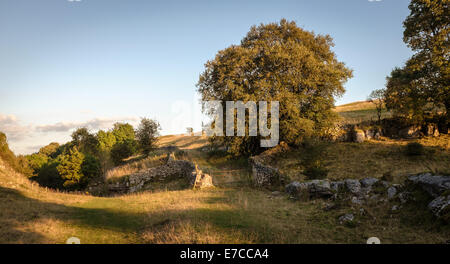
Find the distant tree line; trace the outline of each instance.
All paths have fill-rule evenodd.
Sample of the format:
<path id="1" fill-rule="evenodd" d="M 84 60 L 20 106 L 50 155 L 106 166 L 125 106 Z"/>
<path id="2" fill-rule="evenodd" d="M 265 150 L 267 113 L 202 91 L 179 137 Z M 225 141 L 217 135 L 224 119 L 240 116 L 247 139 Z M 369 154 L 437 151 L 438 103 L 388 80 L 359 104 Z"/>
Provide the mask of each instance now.
<path id="1" fill-rule="evenodd" d="M 13 152 L 9 150 L 6 140 L 6 136 L 0 132 L 0 156 L 18 171 L 27 175 L 33 180 L 44 186 L 56 189 L 79 190 L 83 189 L 91 180 L 100 179 L 107 169 L 115 165 L 119 165 L 126 159 L 141 152 L 142 154 L 147 155 L 156 147 L 157 138 L 159 134 L 160 126 L 157 121 L 146 118 L 142 118 L 139 127 L 135 130 L 132 125 L 125 123 L 115 123 L 112 129 L 108 131 L 100 130 L 94 134 L 84 127 L 76 129 L 71 135 L 72 140 L 62 145 L 54 142 L 41 148 L 38 152 L 29 155 L 16 157 Z"/>

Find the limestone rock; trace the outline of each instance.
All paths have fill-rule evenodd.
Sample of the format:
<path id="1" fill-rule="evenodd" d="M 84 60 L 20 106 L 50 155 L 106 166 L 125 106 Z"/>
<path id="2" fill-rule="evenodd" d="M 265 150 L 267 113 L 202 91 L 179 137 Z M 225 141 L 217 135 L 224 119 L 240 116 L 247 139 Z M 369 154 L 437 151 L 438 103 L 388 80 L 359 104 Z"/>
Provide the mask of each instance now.
<path id="1" fill-rule="evenodd" d="M 359 143 L 361 143 L 365 141 L 365 135 L 364 131 L 360 130 L 355 130 L 353 136 L 353 138 L 354 142 Z"/>
<path id="2" fill-rule="evenodd" d="M 397 188 L 393 186 L 392 186 L 388 188 L 387 193 L 388 199 L 393 199 L 397 193 Z"/>
<path id="3" fill-rule="evenodd" d="M 338 219 L 340 224 L 348 223 L 349 222 L 353 222 L 354 218 L 354 215 L 352 214 L 347 214 L 343 215 Z"/>
<path id="4" fill-rule="evenodd" d="M 359 181 L 354 179 L 346 179 L 344 182 L 346 187 L 350 192 L 354 194 L 359 195 L 361 191 L 361 185 Z"/>
<path id="5" fill-rule="evenodd" d="M 310 195 L 310 196 L 317 197 L 328 197 L 332 196 L 333 193 L 331 189 L 330 182 L 326 180 L 313 180 L 307 183 L 308 187 L 308 191 Z"/>
<path id="6" fill-rule="evenodd" d="M 428 204 L 428 207 L 433 213 L 436 217 L 441 217 L 444 210 L 448 210 L 450 207 L 450 195 L 446 195 L 448 196 L 440 196 L 435 199 Z"/>
<path id="7" fill-rule="evenodd" d="M 430 173 L 423 173 L 425 174 L 420 174 L 412 176 L 411 175 L 408 179 L 412 182 L 420 186 L 427 192 L 432 196 L 436 198 L 437 197 L 441 195 L 444 191 L 450 190 L 450 176 L 434 176 Z"/>
<path id="8" fill-rule="evenodd" d="M 378 182 L 379 180 L 375 178 L 365 178 L 360 181 L 362 187 L 370 187 L 374 184 Z"/>
<path id="9" fill-rule="evenodd" d="M 330 186 L 333 191 L 337 192 L 342 189 L 345 185 L 344 181 L 334 181 L 336 182 L 332 182 L 331 181 Z"/>

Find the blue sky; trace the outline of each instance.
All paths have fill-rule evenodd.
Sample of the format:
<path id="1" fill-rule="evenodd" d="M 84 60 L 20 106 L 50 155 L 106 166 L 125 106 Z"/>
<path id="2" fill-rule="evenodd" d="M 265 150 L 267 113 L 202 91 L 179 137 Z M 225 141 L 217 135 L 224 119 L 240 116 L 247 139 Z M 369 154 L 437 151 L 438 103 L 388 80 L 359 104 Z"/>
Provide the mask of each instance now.
<path id="1" fill-rule="evenodd" d="M 322 34 L 330 34 L 334 39 L 334 50 L 341 61 L 354 70 L 354 77 L 346 85 L 347 93 L 337 100 L 339 104 L 365 99 L 371 90 L 383 87 L 387 76 L 393 67 L 402 65 L 412 53 L 402 41 L 402 22 L 408 14 L 408 0 L 393 0 L 371 1 L 367 0 L 225 1 L 149 1 L 127 0 L 82 0 L 76 3 L 65 0 L 1 0 L 0 5 L 0 130 L 7 134 L 12 149 L 17 153 L 32 153 L 53 140 L 62 143 L 70 139 L 70 133 L 74 128 L 86 125 L 93 131 L 110 127 L 114 121 L 126 121 L 136 125 L 141 117 L 156 118 L 161 124 L 163 134 L 184 133 L 186 126 L 201 127 L 191 116 L 198 111 L 195 85 L 206 61 L 213 58 L 217 51 L 234 44 L 238 44 L 252 25 L 278 21 L 282 18 L 295 21 L 299 27 Z"/>

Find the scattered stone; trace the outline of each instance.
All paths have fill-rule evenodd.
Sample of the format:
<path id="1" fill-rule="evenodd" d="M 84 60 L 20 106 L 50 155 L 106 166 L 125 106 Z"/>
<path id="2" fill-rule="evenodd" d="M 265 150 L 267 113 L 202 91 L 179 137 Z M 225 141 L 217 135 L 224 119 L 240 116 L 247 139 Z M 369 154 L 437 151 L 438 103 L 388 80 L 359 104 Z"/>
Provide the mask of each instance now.
<path id="1" fill-rule="evenodd" d="M 330 182 L 326 180 L 313 180 L 307 183 L 308 187 L 308 191 L 311 197 L 328 197 L 332 196 L 333 193 L 331 189 Z"/>
<path id="2" fill-rule="evenodd" d="M 273 196 L 277 196 L 281 195 L 281 192 L 277 191 L 275 191 L 270 194 Z"/>
<path id="3" fill-rule="evenodd" d="M 374 178 L 364 178 L 366 179 L 362 179 L 360 182 L 363 188 L 364 187 L 370 187 L 379 181 L 378 179 Z"/>
<path id="4" fill-rule="evenodd" d="M 308 188 L 307 184 L 294 181 L 287 185 L 286 184 L 285 190 L 287 193 L 294 197 L 298 197 L 298 195 L 302 192 L 307 190 Z"/>
<path id="5" fill-rule="evenodd" d="M 396 211 L 400 208 L 399 207 L 398 205 L 394 205 L 391 209 L 391 211 Z"/>
<path id="6" fill-rule="evenodd" d="M 421 127 L 420 126 L 416 126 L 412 125 L 414 126 L 409 126 L 402 129 L 398 131 L 399 136 L 403 138 L 415 138 L 420 136 L 420 131 Z"/>
<path id="7" fill-rule="evenodd" d="M 336 209 L 336 204 L 332 203 L 326 203 L 324 209 L 325 211 L 329 211 L 335 209 Z"/>
<path id="8" fill-rule="evenodd" d="M 397 193 L 397 188 L 393 186 L 392 186 L 388 188 L 387 193 L 388 199 L 390 199 L 394 198 Z"/>
<path id="9" fill-rule="evenodd" d="M 345 184 L 347 188 L 351 193 L 356 194 L 360 194 L 361 189 L 361 185 L 359 181 L 354 179 L 346 179 L 345 182 Z"/>
<path id="10" fill-rule="evenodd" d="M 360 130 L 355 130 L 353 136 L 353 138 L 354 142 L 359 143 L 361 143 L 365 141 L 365 135 L 364 131 Z"/>
<path id="11" fill-rule="evenodd" d="M 390 183 L 386 181 L 383 181 L 381 182 L 382 184 L 385 188 L 388 188 L 392 185 Z"/>
<path id="12" fill-rule="evenodd" d="M 359 197 L 354 196 L 351 198 L 351 202 L 354 204 L 362 205 L 363 204 L 363 200 L 358 198 Z"/>
<path id="13" fill-rule="evenodd" d="M 450 207 L 450 195 L 446 195 L 448 196 L 440 196 L 435 199 L 428 204 L 428 207 L 433 213 L 438 218 L 442 216 L 442 212 L 447 209 L 447 211 Z"/>
<path id="14" fill-rule="evenodd" d="M 330 185 L 331 189 L 336 192 L 340 191 L 339 190 L 343 189 L 345 183 L 343 182 L 345 181 L 334 181 L 336 182 L 331 182 Z"/>
<path id="15" fill-rule="evenodd" d="M 432 196 L 436 198 L 437 197 L 441 195 L 444 191 L 450 190 L 450 177 L 448 176 L 434 176 L 430 173 L 423 173 L 425 174 L 420 174 L 408 177 L 409 180 L 415 184 L 416 184 L 420 186 L 427 192 Z"/>
<path id="16" fill-rule="evenodd" d="M 365 215 L 366 213 L 365 209 L 364 208 L 360 208 L 359 212 L 360 210 L 360 215 Z"/>
<path id="17" fill-rule="evenodd" d="M 352 214 L 346 214 L 338 218 L 340 224 L 348 223 L 349 222 L 353 222 L 354 218 L 354 215 Z"/>

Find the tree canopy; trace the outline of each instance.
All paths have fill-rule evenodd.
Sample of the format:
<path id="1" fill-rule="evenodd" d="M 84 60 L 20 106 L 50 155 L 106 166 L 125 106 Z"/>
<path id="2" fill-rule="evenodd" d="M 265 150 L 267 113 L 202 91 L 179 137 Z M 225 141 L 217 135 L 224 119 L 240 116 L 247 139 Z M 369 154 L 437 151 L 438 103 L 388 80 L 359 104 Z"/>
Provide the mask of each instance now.
<path id="1" fill-rule="evenodd" d="M 449 0 L 412 0 L 409 6 L 410 14 L 404 22 L 404 41 L 415 53 L 407 62 L 404 67 L 394 69 L 391 74 L 387 79 L 386 105 L 396 113 L 402 116 L 420 121 L 424 118 L 424 113 L 429 112 L 436 114 L 443 111 L 447 117 L 447 123 L 450 118 L 450 72 L 449 61 L 450 57 L 449 48 L 450 23 Z"/>
<path id="2" fill-rule="evenodd" d="M 262 24 L 258 26 L 253 26 L 239 45 L 233 45 L 218 52 L 214 59 L 209 61 L 205 65 L 205 71 L 201 74 L 197 85 L 203 101 L 280 101 L 280 139 L 289 143 L 299 143 L 303 136 L 314 133 L 320 133 L 331 124 L 335 116 L 331 109 L 334 107 L 335 97 L 343 94 L 345 90 L 343 85 L 352 75 L 352 70 L 346 67 L 344 63 L 337 60 L 336 56 L 330 48 L 334 45 L 329 35 L 319 35 L 303 30 L 294 23 L 283 19 L 278 23 Z M 254 146 L 259 140 L 247 137 L 227 137 L 220 139 L 236 153 L 251 153 L 259 150 Z"/>

